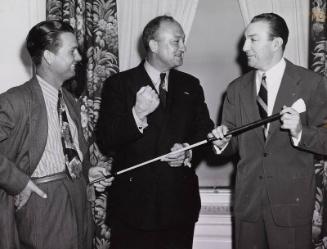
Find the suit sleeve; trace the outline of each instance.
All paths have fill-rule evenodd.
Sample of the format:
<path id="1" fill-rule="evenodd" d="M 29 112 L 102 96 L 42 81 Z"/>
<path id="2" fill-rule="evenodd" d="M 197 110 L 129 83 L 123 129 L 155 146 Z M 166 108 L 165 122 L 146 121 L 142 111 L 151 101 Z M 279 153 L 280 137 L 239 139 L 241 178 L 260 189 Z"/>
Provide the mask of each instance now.
<path id="1" fill-rule="evenodd" d="M 301 120 L 307 120 L 307 123 L 302 123 L 303 127 L 302 132 L 302 137 L 298 147 L 305 150 L 318 154 L 327 155 L 327 82 L 326 78 L 322 77 L 317 85 L 317 86 L 312 92 L 309 101 L 307 101 L 306 106 L 307 109 L 305 113 L 301 114 L 306 116 L 306 118 Z"/>
<path id="2" fill-rule="evenodd" d="M 137 126 L 132 112 L 132 108 L 135 101 L 136 93 L 133 93 L 126 85 L 126 79 L 121 79 L 124 76 L 111 77 L 105 82 L 102 94 L 102 101 L 99 114 L 99 119 L 96 131 L 97 141 L 101 151 L 107 156 L 111 151 L 131 142 L 142 136 L 142 135 Z"/>
<path id="3" fill-rule="evenodd" d="M 236 95 L 237 95 L 236 87 L 235 86 L 236 84 L 232 82 L 228 87 L 227 90 L 224 100 L 221 125 L 223 125 L 227 126 L 229 130 L 236 128 L 236 109 L 238 104 L 236 103 L 237 99 Z M 221 152 L 221 155 L 228 156 L 230 156 L 236 153 L 238 149 L 238 141 L 237 137 L 232 137 L 229 143 L 225 149 Z"/>
<path id="4" fill-rule="evenodd" d="M 28 176 L 20 170 L 18 168 L 13 161 L 12 162 L 2 150 L 0 153 L 0 188 L 4 189 L 7 193 L 12 194 L 17 194 L 21 192 L 25 187 L 29 180 L 29 176 Z M 10 137 L 14 131 L 16 121 L 15 121 L 18 117 L 13 107 L 13 104 L 7 99 L 5 94 L 0 96 L 0 143 L 4 143 Z"/>
<path id="5" fill-rule="evenodd" d="M 195 92 L 197 93 L 197 94 L 196 98 L 195 96 L 196 102 L 194 106 L 194 119 L 192 124 L 191 124 L 193 128 L 192 137 L 189 143 L 193 143 L 198 142 L 201 140 L 206 139 L 208 133 L 213 129 L 214 125 L 209 115 L 208 108 L 205 102 L 204 93 L 202 88 L 200 85 L 199 81 L 197 79 L 197 85 L 196 83 L 197 88 Z"/>

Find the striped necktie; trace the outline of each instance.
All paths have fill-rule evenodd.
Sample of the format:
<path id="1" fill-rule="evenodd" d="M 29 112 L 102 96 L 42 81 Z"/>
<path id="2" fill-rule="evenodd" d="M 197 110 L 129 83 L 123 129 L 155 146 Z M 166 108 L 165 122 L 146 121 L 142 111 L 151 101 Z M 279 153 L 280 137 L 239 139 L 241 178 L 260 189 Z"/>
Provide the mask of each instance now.
<path id="1" fill-rule="evenodd" d="M 268 115 L 268 111 L 267 107 L 268 103 L 267 85 L 266 80 L 266 76 L 267 75 L 263 74 L 259 91 L 257 98 L 257 101 L 259 112 L 261 119 L 263 119 L 267 117 Z M 266 138 L 267 136 L 267 124 L 263 126 L 264 130 L 264 134 Z"/>
<path id="2" fill-rule="evenodd" d="M 166 73 L 161 73 L 160 76 L 159 94 L 159 96 L 160 102 L 163 108 L 167 107 L 166 106 L 167 96 L 167 92 L 164 88 L 165 84 L 165 81 Z"/>

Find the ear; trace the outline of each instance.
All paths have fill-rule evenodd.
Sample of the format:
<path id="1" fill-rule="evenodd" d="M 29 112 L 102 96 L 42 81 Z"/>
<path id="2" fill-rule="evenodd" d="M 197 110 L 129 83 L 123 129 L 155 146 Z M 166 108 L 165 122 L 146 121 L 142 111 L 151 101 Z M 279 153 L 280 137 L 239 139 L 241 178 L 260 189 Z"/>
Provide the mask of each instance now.
<path id="1" fill-rule="evenodd" d="M 47 50 L 46 49 L 43 53 L 43 57 L 45 61 L 49 64 L 53 64 L 52 63 L 54 60 L 54 55 L 51 51 Z"/>
<path id="2" fill-rule="evenodd" d="M 272 47 L 273 45 L 273 48 L 275 51 L 281 48 L 283 43 L 283 39 L 280 37 L 275 37 L 273 40 Z"/>
<path id="3" fill-rule="evenodd" d="M 149 47 L 151 51 L 151 52 L 156 53 L 158 49 L 158 42 L 154 40 L 150 40 L 149 43 Z"/>

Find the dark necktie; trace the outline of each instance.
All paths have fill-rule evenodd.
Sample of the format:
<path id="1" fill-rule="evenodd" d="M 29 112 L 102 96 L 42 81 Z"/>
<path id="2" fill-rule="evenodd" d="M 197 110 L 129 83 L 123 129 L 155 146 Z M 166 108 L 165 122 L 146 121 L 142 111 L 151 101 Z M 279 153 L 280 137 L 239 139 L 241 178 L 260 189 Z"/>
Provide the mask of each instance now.
<path id="1" fill-rule="evenodd" d="M 257 102 L 260 115 L 261 119 L 263 119 L 267 117 L 268 115 L 268 111 L 267 107 L 268 101 L 267 89 L 266 76 L 267 75 L 263 74 L 259 91 L 257 98 Z M 264 132 L 265 138 L 267 135 L 267 125 L 264 125 Z"/>
<path id="2" fill-rule="evenodd" d="M 73 140 L 69 126 L 68 120 L 65 108 L 65 105 L 61 90 L 59 90 L 58 93 L 58 106 L 57 104 L 58 112 L 59 122 L 61 129 L 61 137 L 66 167 L 69 176 L 73 179 L 75 179 L 79 177 L 81 173 L 82 169 L 82 164 L 79 157 L 75 146 L 73 142 Z"/>
<path id="3" fill-rule="evenodd" d="M 166 106 L 167 96 L 167 92 L 164 88 L 165 84 L 165 81 L 166 73 L 161 73 L 160 76 L 159 94 L 159 96 L 160 102 L 163 108 L 167 107 Z"/>

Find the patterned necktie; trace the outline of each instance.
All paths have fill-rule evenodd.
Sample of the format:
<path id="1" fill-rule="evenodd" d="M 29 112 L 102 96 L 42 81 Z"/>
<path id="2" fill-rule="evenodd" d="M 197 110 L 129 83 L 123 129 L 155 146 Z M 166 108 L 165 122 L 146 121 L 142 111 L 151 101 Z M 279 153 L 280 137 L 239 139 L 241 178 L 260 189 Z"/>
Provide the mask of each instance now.
<path id="1" fill-rule="evenodd" d="M 160 102 L 163 108 L 167 107 L 166 106 L 167 96 L 167 92 L 164 88 L 165 84 L 165 81 L 166 73 L 161 73 L 160 76 L 159 94 L 159 96 Z"/>
<path id="2" fill-rule="evenodd" d="M 61 90 L 59 90 L 58 93 L 58 103 L 57 107 L 58 111 L 59 123 L 61 127 L 61 137 L 64 155 L 65 156 L 65 160 L 66 168 L 69 174 L 68 175 L 73 179 L 80 177 L 82 169 L 82 164 L 79 157 L 75 146 L 73 142 L 73 140 L 69 126 L 68 120 L 66 112 L 65 105 Z"/>
<path id="3" fill-rule="evenodd" d="M 257 102 L 260 115 L 261 119 L 263 119 L 267 117 L 268 115 L 268 111 L 267 106 L 268 102 L 267 93 L 267 89 L 266 76 L 267 75 L 263 74 L 259 91 L 257 98 Z M 267 136 L 267 124 L 265 124 L 263 128 L 264 128 L 264 133 L 266 139 Z"/>

